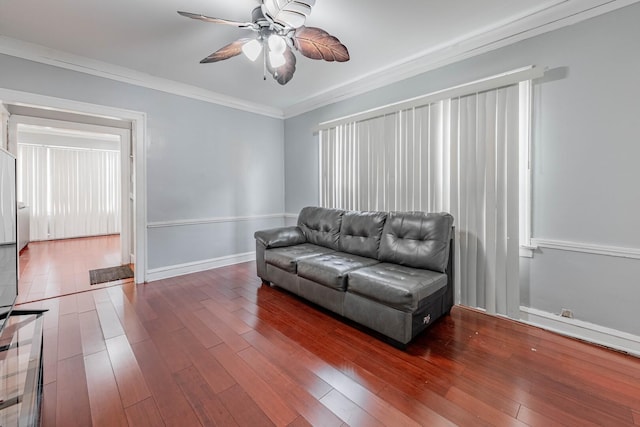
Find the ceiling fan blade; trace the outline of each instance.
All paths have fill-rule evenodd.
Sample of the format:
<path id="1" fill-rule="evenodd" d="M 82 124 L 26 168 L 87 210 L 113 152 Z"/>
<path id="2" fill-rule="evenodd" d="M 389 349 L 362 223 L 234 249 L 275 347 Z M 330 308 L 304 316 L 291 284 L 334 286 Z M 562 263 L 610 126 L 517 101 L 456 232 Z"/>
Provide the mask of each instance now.
<path id="1" fill-rule="evenodd" d="M 217 62 L 231 58 L 238 55 L 242 52 L 242 48 L 244 44 L 248 42 L 253 39 L 246 38 L 242 38 L 235 41 L 221 48 L 207 57 L 200 61 L 200 63 L 210 63 Z"/>
<path id="2" fill-rule="evenodd" d="M 335 37 L 320 28 L 302 26 L 296 30 L 293 39 L 294 45 L 301 54 L 312 59 L 321 59 L 331 62 L 335 61 L 340 62 L 345 62 L 349 60 L 350 56 L 347 48 Z"/>
<path id="3" fill-rule="evenodd" d="M 315 4 L 315 0 L 264 0 L 262 7 L 263 14 L 271 21 L 285 28 L 294 29 L 303 26 L 307 18 L 311 12 L 311 8 Z"/>
<path id="4" fill-rule="evenodd" d="M 203 21 L 213 23 L 223 24 L 230 25 L 242 28 L 254 28 L 256 24 L 249 22 L 240 22 L 218 18 L 213 17 L 209 17 L 204 15 L 192 13 L 180 11 L 176 12 L 181 15 L 189 18 Z"/>
<path id="5" fill-rule="evenodd" d="M 287 46 L 284 55 L 286 61 L 284 65 L 276 68 L 271 67 L 271 66 L 267 60 L 267 68 L 274 78 L 279 84 L 284 85 L 288 83 L 292 79 L 294 74 L 296 70 L 296 58 L 291 48 Z"/>

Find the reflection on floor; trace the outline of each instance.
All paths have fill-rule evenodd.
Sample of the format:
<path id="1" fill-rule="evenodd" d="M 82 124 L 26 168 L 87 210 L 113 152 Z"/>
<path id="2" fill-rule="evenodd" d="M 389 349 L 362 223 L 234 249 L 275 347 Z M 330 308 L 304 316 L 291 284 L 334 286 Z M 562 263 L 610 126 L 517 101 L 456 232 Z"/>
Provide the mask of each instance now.
<path id="1" fill-rule="evenodd" d="M 23 308 L 46 309 L 44 323 L 42 427 L 111 426 L 361 426 L 640 426 L 640 359 L 522 324 L 457 306 L 421 334 L 403 352 L 381 341 L 366 330 L 314 306 L 279 288 L 261 285 L 254 261 L 138 285 L 131 283 L 29 304 Z"/>
<path id="2" fill-rule="evenodd" d="M 19 258 L 20 270 L 18 304 L 91 290 L 129 282 L 134 279 L 128 279 L 96 285 L 90 285 L 89 270 L 120 265 L 120 235 L 104 236 L 37 242 L 31 242 L 21 253 Z"/>

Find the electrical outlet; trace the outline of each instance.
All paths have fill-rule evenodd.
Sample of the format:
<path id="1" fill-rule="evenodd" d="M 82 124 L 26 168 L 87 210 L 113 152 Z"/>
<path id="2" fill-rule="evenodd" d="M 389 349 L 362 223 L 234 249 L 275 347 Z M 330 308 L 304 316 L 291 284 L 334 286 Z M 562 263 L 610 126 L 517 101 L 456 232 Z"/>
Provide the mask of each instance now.
<path id="1" fill-rule="evenodd" d="M 573 312 L 569 309 L 564 309 L 564 307 L 561 311 L 561 316 L 567 318 L 573 318 Z"/>

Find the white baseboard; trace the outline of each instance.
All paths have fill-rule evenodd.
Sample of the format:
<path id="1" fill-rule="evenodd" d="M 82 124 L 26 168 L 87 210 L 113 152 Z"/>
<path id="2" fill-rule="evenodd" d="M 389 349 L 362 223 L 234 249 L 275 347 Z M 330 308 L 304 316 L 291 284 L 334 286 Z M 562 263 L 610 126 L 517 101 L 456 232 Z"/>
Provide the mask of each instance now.
<path id="1" fill-rule="evenodd" d="M 148 270 L 146 279 L 149 282 L 174 277 L 203 271 L 212 269 L 256 260 L 255 259 L 255 252 L 246 252 L 248 253 L 235 254 L 212 259 L 164 267 Z"/>
<path id="2" fill-rule="evenodd" d="M 520 306 L 522 322 L 564 335 L 576 338 L 621 351 L 635 356 L 640 357 L 640 337 L 632 334 L 605 327 L 584 321 L 563 317 L 559 315 L 528 307 Z"/>

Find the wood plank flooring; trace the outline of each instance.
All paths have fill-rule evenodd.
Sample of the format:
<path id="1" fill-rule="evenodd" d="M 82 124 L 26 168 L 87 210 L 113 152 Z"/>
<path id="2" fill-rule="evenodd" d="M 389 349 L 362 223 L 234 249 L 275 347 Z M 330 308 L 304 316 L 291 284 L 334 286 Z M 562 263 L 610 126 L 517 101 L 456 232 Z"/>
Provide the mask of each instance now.
<path id="1" fill-rule="evenodd" d="M 453 426 L 525 425 L 540 426 L 625 426 L 640 425 L 640 359 L 562 337 L 542 330 L 459 307 L 420 336 L 404 351 L 391 347 L 365 332 L 279 289 L 260 285 L 253 262 L 141 285 L 131 283 L 40 301 L 20 307 L 46 307 L 44 342 L 44 392 L 42 426 L 82 426 L 316 426 Z"/>
<path id="2" fill-rule="evenodd" d="M 88 237 L 52 241 L 32 242 L 20 253 L 19 261 L 20 265 L 20 274 L 18 303 L 22 303 L 71 294 L 133 281 L 129 279 L 102 284 L 90 285 L 89 270 L 116 266 L 120 265 L 121 258 L 120 251 L 120 235 L 108 235 L 104 236 Z"/>

